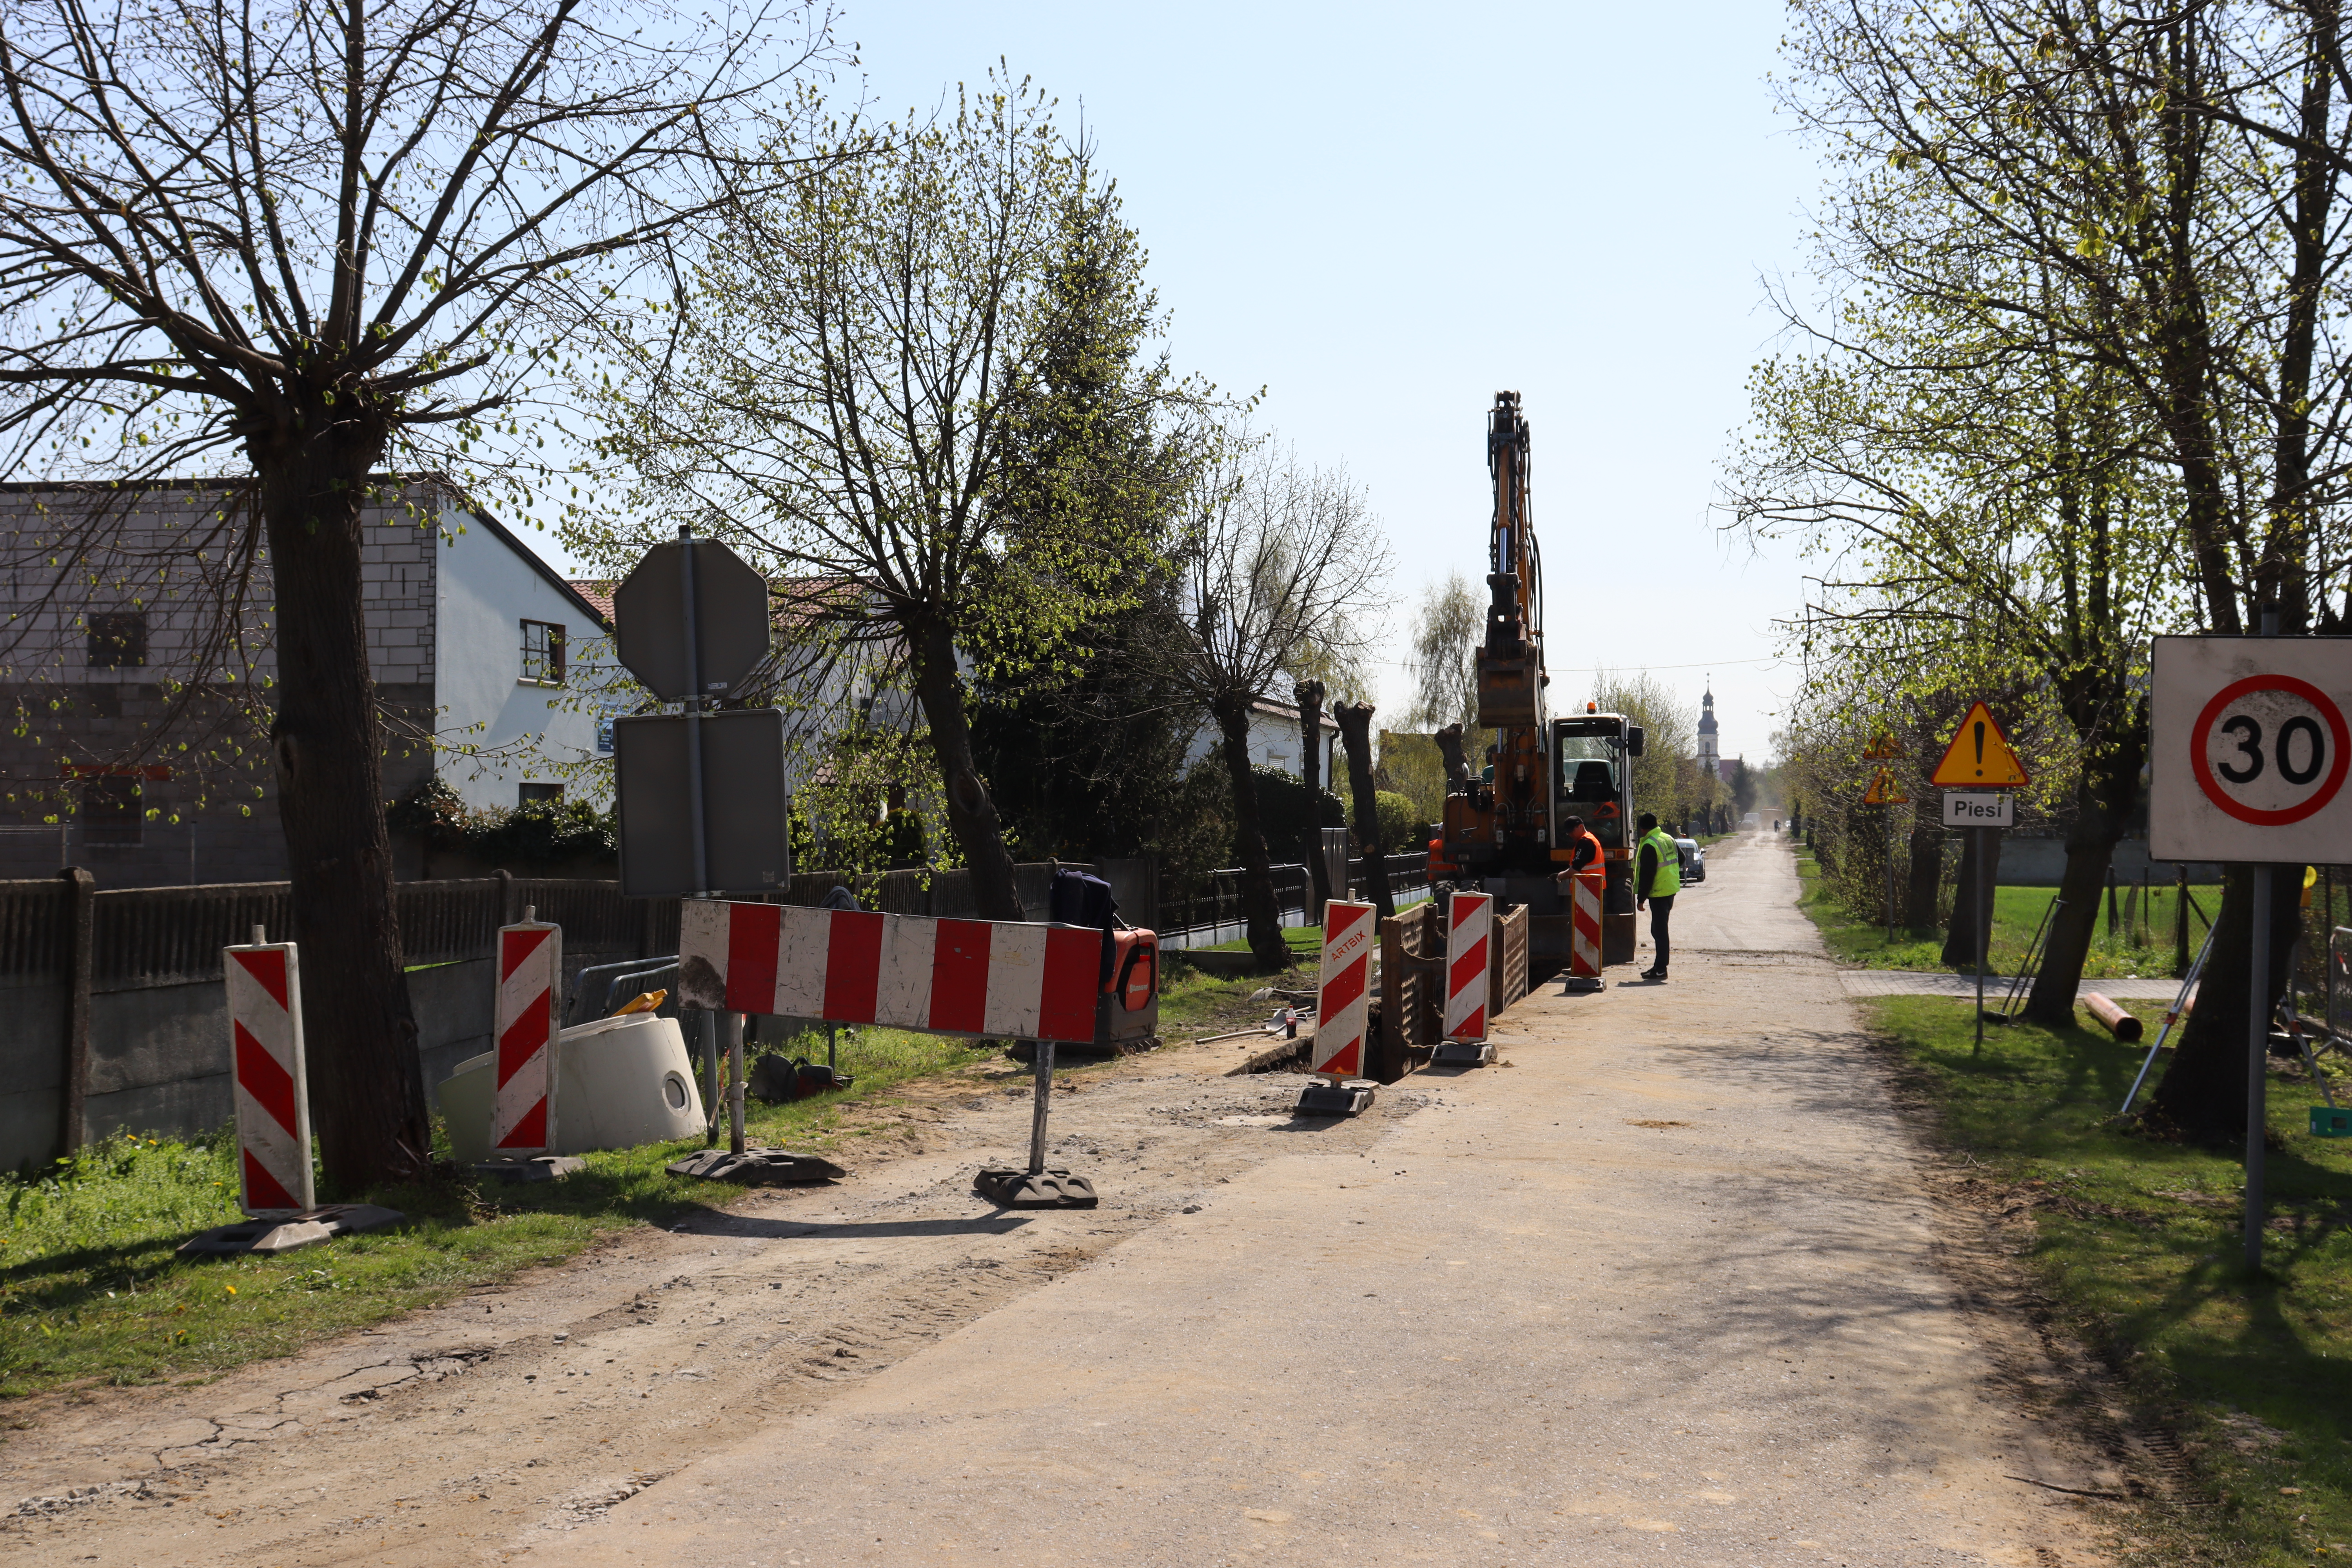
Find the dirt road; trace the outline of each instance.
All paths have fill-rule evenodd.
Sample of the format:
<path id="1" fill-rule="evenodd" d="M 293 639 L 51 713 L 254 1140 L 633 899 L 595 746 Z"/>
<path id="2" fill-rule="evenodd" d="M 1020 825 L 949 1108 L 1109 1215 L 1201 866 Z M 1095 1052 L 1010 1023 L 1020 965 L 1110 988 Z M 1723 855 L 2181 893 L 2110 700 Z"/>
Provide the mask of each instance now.
<path id="1" fill-rule="evenodd" d="M 1787 851 L 1757 840 L 1722 853 L 1678 914 L 1675 983 L 1523 1003 L 1500 1031 L 1509 1068 L 1408 1079 L 1354 1122 L 1294 1123 L 1284 1112 L 1297 1080 L 1223 1079 L 1234 1047 L 1167 1050 L 1095 1076 L 1056 1105 L 1057 1161 L 1094 1175 L 1106 1198 L 1097 1212 L 996 1216 L 965 1190 L 975 1163 L 1013 1154 L 1027 1121 L 1017 1078 L 969 1079 L 923 1110 L 922 1152 L 867 1167 L 835 1190 L 765 1195 L 365 1337 L 193 1388 L 44 1403 L 0 1453 L 18 1508 L 0 1552 L 100 1563 L 1203 1563 L 1226 1562 L 2052 1563 L 2099 1562 L 2095 1527 L 2057 1487 L 2113 1488 L 2097 1463 L 2021 1415 L 1992 1367 L 2021 1353 L 2014 1326 L 1962 1310 L 1934 1257 L 1937 1231 L 1918 1164 L 1794 900 Z"/>

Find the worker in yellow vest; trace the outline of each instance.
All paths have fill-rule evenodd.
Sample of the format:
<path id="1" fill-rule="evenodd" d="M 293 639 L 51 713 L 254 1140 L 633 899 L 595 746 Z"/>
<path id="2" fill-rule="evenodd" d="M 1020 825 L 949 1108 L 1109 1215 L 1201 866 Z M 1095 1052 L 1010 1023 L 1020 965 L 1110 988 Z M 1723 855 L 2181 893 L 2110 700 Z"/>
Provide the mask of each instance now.
<path id="1" fill-rule="evenodd" d="M 1651 913 L 1651 932 L 1655 952 L 1653 967 L 1642 973 L 1642 978 L 1657 982 L 1667 981 L 1670 954 L 1669 923 L 1674 900 L 1679 889 L 1681 876 L 1680 853 L 1673 839 L 1660 829 L 1655 814 L 1645 812 L 1637 816 L 1637 827 L 1641 831 L 1635 869 L 1637 909 L 1646 906 Z"/>

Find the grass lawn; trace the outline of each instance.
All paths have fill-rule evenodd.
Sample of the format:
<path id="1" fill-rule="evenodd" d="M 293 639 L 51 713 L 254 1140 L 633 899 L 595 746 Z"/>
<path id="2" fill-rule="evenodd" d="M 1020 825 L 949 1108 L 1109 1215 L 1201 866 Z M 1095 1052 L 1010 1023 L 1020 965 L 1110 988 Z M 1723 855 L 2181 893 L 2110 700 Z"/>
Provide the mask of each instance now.
<path id="1" fill-rule="evenodd" d="M 1318 925 L 1283 928 L 1282 934 L 1296 962 L 1299 956 L 1318 956 L 1322 939 L 1322 927 Z M 1215 945 L 1203 951 L 1226 952 L 1243 952 L 1248 950 L 1248 940 L 1244 937 Z"/>
<path id="2" fill-rule="evenodd" d="M 207 1379 L 232 1367 L 424 1307 L 531 1266 L 559 1263 L 614 1232 L 729 1204 L 741 1188 L 669 1176 L 664 1165 L 703 1146 L 699 1140 L 583 1155 L 589 1169 L 562 1183 L 527 1186 L 457 1184 L 350 1194 L 404 1211 L 405 1225 L 271 1259 L 184 1263 L 173 1249 L 195 1230 L 236 1221 L 234 1147 L 226 1131 L 193 1142 L 118 1136 L 31 1177 L 0 1176 L 0 1399 L 89 1382 L 128 1384 Z M 856 1079 L 851 1090 L 784 1106 L 749 1105 L 750 1139 L 855 1163 L 861 1149 L 918 1134 L 887 1114 L 920 1079 L 1020 1069 L 973 1043 L 889 1029 L 843 1029 L 839 1066 Z M 1162 1033 L 1174 1039 L 1259 1021 L 1269 1009 L 1245 999 L 1266 981 L 1171 973 L 1163 994 Z M 824 1032 L 812 1030 L 780 1048 L 822 1062 Z"/>
<path id="3" fill-rule="evenodd" d="M 1820 878 L 1813 857 L 1801 848 L 1798 865 L 1802 884 L 1801 905 L 1819 928 L 1834 959 L 1850 967 L 1973 973 L 1973 964 L 1946 965 L 1941 959 L 1942 935 L 1917 937 L 1898 926 L 1895 942 L 1888 942 L 1885 925 L 1859 923 L 1834 900 Z M 2095 938 L 2083 972 L 2085 977 L 2170 976 L 2174 966 L 2173 926 L 2176 895 L 2172 887 L 2150 888 L 2145 932 L 2121 929 L 2110 935 L 2102 895 Z M 2012 973 L 2058 890 L 2052 887 L 1995 887 L 1994 919 L 1989 958 L 1990 973 Z M 2207 917 L 2218 914 L 2221 889 L 2214 885 L 2193 885 L 2190 921 L 2191 955 L 2206 931 L 2198 910 Z M 2143 945 L 2127 939 L 2143 933 L 2148 940 Z"/>
<path id="4" fill-rule="evenodd" d="M 1976 1160 L 1989 1181 L 2032 1215 L 2023 1257 L 2070 1329 L 2109 1354 L 2144 1409 L 2171 1419 L 2221 1507 L 2152 1510 L 2133 1531 L 2231 1563 L 2285 1564 L 2352 1552 L 2352 1142 L 2310 1138 L 2305 1110 L 2321 1098 L 2304 1079 L 2272 1079 L 2268 1121 L 2281 1146 L 2268 1156 L 2270 1278 L 2249 1285 L 2240 1270 L 2242 1164 L 2234 1154 L 2144 1139 L 2113 1119 L 2143 1053 L 2094 1030 L 2014 1025 L 1992 1034 L 1977 1056 L 1967 1004 L 1938 998 L 1885 998 L 1866 1007 L 1930 1109 L 1932 1140 Z M 2137 1005 L 2153 1037 L 2157 1004 Z"/>

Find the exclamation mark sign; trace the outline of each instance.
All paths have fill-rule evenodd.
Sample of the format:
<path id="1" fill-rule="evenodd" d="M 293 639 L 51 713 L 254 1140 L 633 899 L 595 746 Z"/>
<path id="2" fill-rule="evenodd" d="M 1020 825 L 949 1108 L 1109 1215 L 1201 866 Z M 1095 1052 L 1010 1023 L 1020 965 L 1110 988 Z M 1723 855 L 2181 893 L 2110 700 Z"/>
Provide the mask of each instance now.
<path id="1" fill-rule="evenodd" d="M 1986 730 L 1985 722 L 1978 721 L 1973 726 L 1978 776 L 1982 776 Z"/>

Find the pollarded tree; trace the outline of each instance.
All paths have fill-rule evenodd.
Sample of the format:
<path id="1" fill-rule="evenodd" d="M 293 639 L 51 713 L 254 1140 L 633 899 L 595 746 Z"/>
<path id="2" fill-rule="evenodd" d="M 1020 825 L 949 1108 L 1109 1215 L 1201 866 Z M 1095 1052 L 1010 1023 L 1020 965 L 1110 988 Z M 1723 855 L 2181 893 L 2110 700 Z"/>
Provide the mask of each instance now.
<path id="1" fill-rule="evenodd" d="M 377 708 L 362 626 L 361 515 L 380 469 L 445 472 L 479 491 L 504 477 L 526 510 L 537 439 L 522 414 L 537 386 L 637 265 L 740 183 L 773 178 L 775 153 L 747 166 L 727 152 L 730 122 L 748 96 L 786 99 L 791 77 L 828 56 L 825 19 L 793 5 L 720 17 L 563 0 L 215 3 L 135 0 L 94 9 L 70 0 L 12 0 L 0 27 L 0 471 L 98 479 L 127 491 L 190 469 L 246 480 L 250 507 L 224 514 L 231 559 L 267 562 L 275 588 L 276 705 L 268 733 L 306 965 L 325 1005 L 310 1010 L 311 1089 L 327 1173 L 341 1185 L 424 1174 L 430 1137 L 393 900 Z M 87 529 L 120 527 L 131 509 L 100 507 Z"/>

